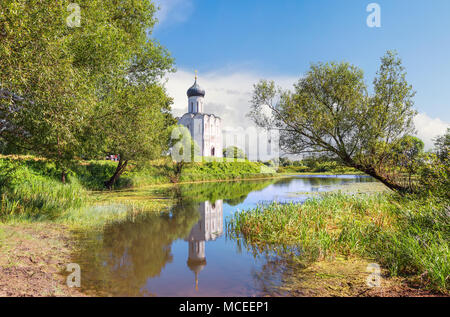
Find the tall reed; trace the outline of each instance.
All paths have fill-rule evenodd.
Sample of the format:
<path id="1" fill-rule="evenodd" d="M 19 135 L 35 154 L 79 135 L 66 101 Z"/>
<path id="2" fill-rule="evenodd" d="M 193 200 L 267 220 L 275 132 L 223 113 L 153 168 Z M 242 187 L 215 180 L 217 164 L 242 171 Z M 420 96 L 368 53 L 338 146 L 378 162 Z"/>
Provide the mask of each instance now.
<path id="1" fill-rule="evenodd" d="M 392 275 L 402 275 L 415 274 L 425 280 L 430 286 L 443 291 L 448 291 L 450 271 L 449 251 L 450 233 L 450 225 L 448 205 L 438 204 L 431 198 L 425 200 L 412 197 L 398 197 L 392 194 L 358 195 L 328 194 L 321 198 L 311 199 L 302 204 L 272 204 L 234 214 L 232 218 L 227 220 L 227 229 L 230 234 L 240 237 L 252 248 L 295 248 L 300 258 L 307 262 L 314 261 L 324 257 L 332 257 L 336 255 L 357 255 L 376 261 L 388 269 Z"/>

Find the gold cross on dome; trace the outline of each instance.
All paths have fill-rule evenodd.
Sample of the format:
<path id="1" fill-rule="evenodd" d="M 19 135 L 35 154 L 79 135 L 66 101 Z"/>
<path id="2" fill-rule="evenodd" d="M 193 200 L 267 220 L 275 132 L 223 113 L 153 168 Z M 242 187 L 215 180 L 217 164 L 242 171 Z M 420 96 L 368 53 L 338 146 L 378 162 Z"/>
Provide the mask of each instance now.
<path id="1" fill-rule="evenodd" d="M 197 70 L 195 70 L 195 79 L 196 81 L 198 77 L 197 74 Z"/>

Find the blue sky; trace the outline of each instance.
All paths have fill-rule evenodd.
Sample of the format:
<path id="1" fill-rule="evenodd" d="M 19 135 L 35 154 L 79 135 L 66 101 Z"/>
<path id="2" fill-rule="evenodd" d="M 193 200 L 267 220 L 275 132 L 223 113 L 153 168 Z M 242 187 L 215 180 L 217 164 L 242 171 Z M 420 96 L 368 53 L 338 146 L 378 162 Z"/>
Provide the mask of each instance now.
<path id="1" fill-rule="evenodd" d="M 211 110 L 218 111 L 235 112 L 234 117 L 243 115 L 240 110 L 247 109 L 251 85 L 260 78 L 274 79 L 287 89 L 307 70 L 311 62 L 324 61 L 347 61 L 360 67 L 365 71 L 366 81 L 370 84 L 379 65 L 379 58 L 389 49 L 397 49 L 408 72 L 408 79 L 417 92 L 416 108 L 422 116 L 417 124 L 425 139 L 445 129 L 450 120 L 450 0 L 371 0 L 208 0 L 157 0 L 162 10 L 159 14 L 160 23 L 153 34 L 175 56 L 178 73 L 169 79 L 168 86 L 178 104 L 175 108 L 181 111 L 184 105 L 183 95 L 189 84 L 189 76 L 198 68 L 201 83 L 215 93 L 210 94 Z M 381 6 L 381 28 L 369 28 L 365 22 L 369 13 L 365 8 L 374 1 Z M 219 93 L 220 89 L 239 95 L 239 101 Z"/>

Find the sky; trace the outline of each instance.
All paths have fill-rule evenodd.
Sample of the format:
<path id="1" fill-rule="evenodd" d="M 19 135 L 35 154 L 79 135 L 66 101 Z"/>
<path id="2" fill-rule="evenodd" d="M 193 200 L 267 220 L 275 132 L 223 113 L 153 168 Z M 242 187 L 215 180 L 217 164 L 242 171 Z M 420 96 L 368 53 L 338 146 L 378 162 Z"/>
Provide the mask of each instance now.
<path id="1" fill-rule="evenodd" d="M 176 62 L 177 72 L 169 76 L 166 84 L 168 92 L 174 99 L 173 111 L 178 117 L 187 111 L 186 90 L 193 84 L 194 70 L 198 70 L 200 84 L 206 91 L 204 112 L 214 113 L 222 117 L 225 128 L 245 127 L 253 123 L 244 115 L 248 112 L 253 85 L 260 79 L 274 80 L 279 86 L 288 89 L 306 72 L 312 62 L 346 61 L 364 70 L 366 82 L 370 87 L 380 63 L 380 58 L 388 50 L 397 50 L 407 71 L 407 79 L 416 91 L 415 106 L 419 113 L 415 120 L 417 135 L 423 139 L 428 149 L 432 146 L 432 138 L 444 133 L 450 122 L 450 0 L 226 0 L 156 0 L 160 8 L 158 15 L 159 23 L 151 35 L 170 51 Z M 380 27 L 369 27 L 366 20 L 372 12 L 367 12 L 367 6 L 372 3 L 378 4 L 380 9 Z"/>

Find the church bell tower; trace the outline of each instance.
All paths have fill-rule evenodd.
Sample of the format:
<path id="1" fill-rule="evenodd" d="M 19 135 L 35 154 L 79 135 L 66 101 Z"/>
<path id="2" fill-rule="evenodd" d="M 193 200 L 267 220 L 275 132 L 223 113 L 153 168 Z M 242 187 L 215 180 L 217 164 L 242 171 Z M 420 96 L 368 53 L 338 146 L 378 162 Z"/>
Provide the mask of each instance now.
<path id="1" fill-rule="evenodd" d="M 187 92 L 188 100 L 188 113 L 203 113 L 203 107 L 205 94 L 205 90 L 200 87 L 197 82 L 198 77 L 197 74 L 197 70 L 195 73 L 195 81 L 193 86 L 189 88 Z"/>

